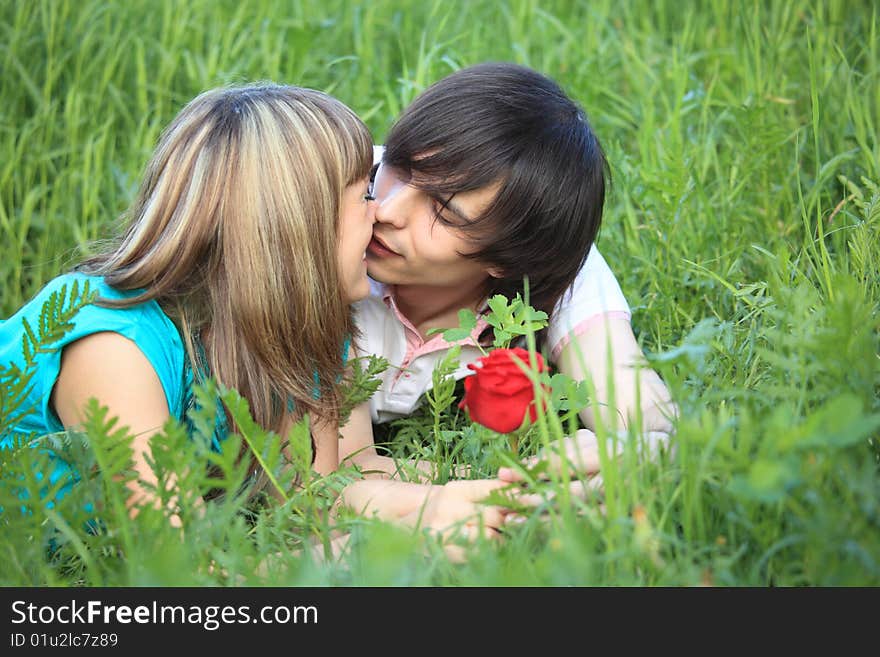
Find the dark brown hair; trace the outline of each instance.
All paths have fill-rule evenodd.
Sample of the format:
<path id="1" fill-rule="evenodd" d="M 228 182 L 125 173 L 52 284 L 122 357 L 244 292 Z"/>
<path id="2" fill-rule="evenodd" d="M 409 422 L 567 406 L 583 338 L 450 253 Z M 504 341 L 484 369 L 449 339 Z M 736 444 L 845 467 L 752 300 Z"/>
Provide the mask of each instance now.
<path id="1" fill-rule="evenodd" d="M 477 249 L 468 256 L 499 269 L 503 276 L 490 279 L 487 294 L 500 293 L 512 298 L 522 287 L 523 276 L 529 276 L 530 304 L 549 313 L 577 276 L 599 231 L 604 201 L 607 163 L 599 142 L 581 108 L 551 79 L 527 67 L 506 63 L 486 63 L 459 70 L 429 87 L 406 110 L 388 134 L 383 162 L 410 175 L 410 183 L 446 203 L 457 193 L 475 190 L 497 182 L 500 186 L 497 196 L 481 216 L 461 228 Z"/>

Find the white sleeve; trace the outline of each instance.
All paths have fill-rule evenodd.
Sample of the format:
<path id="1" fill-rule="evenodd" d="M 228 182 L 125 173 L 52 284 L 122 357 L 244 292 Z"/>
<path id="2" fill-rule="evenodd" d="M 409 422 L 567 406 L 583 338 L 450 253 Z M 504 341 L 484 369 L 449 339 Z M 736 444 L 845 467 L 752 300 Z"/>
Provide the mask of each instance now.
<path id="1" fill-rule="evenodd" d="M 631 311 L 616 278 L 594 244 L 591 248 L 587 258 L 571 287 L 566 291 L 557 303 L 550 317 L 547 331 L 553 359 L 557 359 L 560 353 L 573 336 L 580 335 L 593 321 L 608 315 L 630 319 Z"/>
<path id="2" fill-rule="evenodd" d="M 384 152 L 384 145 L 373 145 L 373 165 L 380 163 Z"/>

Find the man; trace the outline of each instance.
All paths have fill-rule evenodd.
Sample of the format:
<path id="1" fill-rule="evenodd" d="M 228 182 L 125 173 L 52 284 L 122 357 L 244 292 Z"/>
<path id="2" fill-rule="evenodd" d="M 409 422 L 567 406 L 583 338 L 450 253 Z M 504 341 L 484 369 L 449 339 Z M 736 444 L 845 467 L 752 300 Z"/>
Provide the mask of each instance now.
<path id="1" fill-rule="evenodd" d="M 530 69 L 510 64 L 484 64 L 457 71 L 429 88 L 410 105 L 390 131 L 375 175 L 372 193 L 378 202 L 373 237 L 366 254 L 372 296 L 356 305 L 356 319 L 363 334 L 358 351 L 385 356 L 391 364 L 371 402 L 354 411 L 339 449 L 342 459 L 349 455 L 366 470 L 395 473 L 393 460 L 375 454 L 369 421 L 381 423 L 412 413 L 431 383 L 431 372 L 450 346 L 439 334 L 428 335 L 429 329 L 457 327 L 459 308 L 472 309 L 480 318 L 471 336 L 463 341 L 458 379 L 470 373 L 466 366 L 482 354 L 475 345 L 485 327 L 486 299 L 497 293 L 513 298 L 528 275 L 531 305 L 551 315 L 544 339 L 559 370 L 578 380 L 592 379 L 606 427 L 616 413 L 618 428 L 625 428 L 641 411 L 644 431 L 655 440 L 669 433 L 675 409 L 660 378 L 650 368 L 634 367 L 644 360 L 630 327 L 630 310 L 615 278 L 593 244 L 599 229 L 604 201 L 607 164 L 600 145 L 581 110 L 552 80 Z M 585 474 L 598 470 L 597 448 L 593 431 L 581 430 L 566 446 Z M 580 413 L 585 426 L 594 429 L 597 422 L 588 408 Z M 609 349 L 616 399 L 608 399 Z M 516 478 L 508 469 L 500 477 Z"/>

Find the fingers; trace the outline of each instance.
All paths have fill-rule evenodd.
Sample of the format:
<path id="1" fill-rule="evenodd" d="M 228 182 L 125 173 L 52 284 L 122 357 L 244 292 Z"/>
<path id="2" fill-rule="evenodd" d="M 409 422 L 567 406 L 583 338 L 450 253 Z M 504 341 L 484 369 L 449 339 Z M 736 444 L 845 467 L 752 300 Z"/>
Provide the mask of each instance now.
<path id="1" fill-rule="evenodd" d="M 411 520 L 413 525 L 420 525 L 444 535 L 458 527 L 465 526 L 482 526 L 496 531 L 503 526 L 507 509 L 503 509 L 495 504 L 487 504 L 485 500 L 495 491 L 510 485 L 506 482 L 495 480 L 475 480 L 453 481 L 434 488 L 425 508 L 412 513 L 401 520 Z"/>
<path id="2" fill-rule="evenodd" d="M 523 469 L 503 467 L 498 470 L 498 478 L 509 483 L 528 481 L 527 471 L 532 469 L 542 462 L 546 463 L 548 467 L 541 475 L 541 479 L 548 479 L 552 473 L 560 474 L 567 471 L 573 476 L 592 475 L 600 471 L 600 453 L 597 435 L 589 429 L 579 429 L 574 436 L 565 437 L 561 444 L 551 445 L 549 450 L 542 449 L 539 454 L 523 461 Z M 621 452 L 616 440 L 609 440 L 609 450 L 615 455 Z"/>
<path id="3" fill-rule="evenodd" d="M 595 505 L 590 508 L 596 508 L 601 514 L 605 516 L 605 506 L 601 500 L 604 493 L 603 486 L 603 480 L 599 474 L 588 479 L 573 481 L 567 486 L 567 492 L 569 496 L 569 502 L 576 500 L 580 501 L 595 500 Z M 561 494 L 556 490 L 551 490 L 544 493 L 526 493 L 514 496 L 515 500 L 521 505 L 535 511 L 551 502 L 559 499 Z M 533 513 L 511 512 L 505 515 L 505 527 L 509 528 L 524 524 L 531 518 L 538 518 L 547 517 L 542 513 L 538 511 Z M 579 504 L 576 508 L 577 515 L 583 515 L 585 508 Z"/>
<path id="4" fill-rule="evenodd" d="M 503 528 L 508 510 L 495 506 L 488 506 L 476 511 L 474 515 L 464 521 L 455 523 L 443 529 L 444 534 L 449 533 L 453 535 L 458 532 L 464 538 L 470 541 L 475 540 L 480 537 L 490 539 L 498 539 L 498 532 Z"/>
<path id="5" fill-rule="evenodd" d="M 469 502 L 478 502 L 489 496 L 492 492 L 503 488 L 509 486 L 509 482 L 503 481 L 499 479 L 485 479 L 481 480 L 460 480 L 447 482 L 444 486 L 447 490 Z"/>
<path id="6" fill-rule="evenodd" d="M 445 525 L 434 525 L 430 528 L 445 541 L 451 540 L 471 543 L 480 539 L 497 540 L 501 535 L 500 533 L 505 524 L 505 520 L 508 510 L 495 506 L 485 506 L 480 508 L 475 508 L 469 516 Z"/>
<path id="7" fill-rule="evenodd" d="M 596 475 L 588 479 L 582 479 L 570 482 L 567 489 L 568 494 L 574 499 L 585 500 L 596 495 L 601 495 L 603 492 L 603 481 L 601 475 Z M 535 508 L 550 501 L 555 500 L 558 496 L 557 490 L 551 490 L 545 493 L 529 493 L 513 494 L 511 498 L 521 505 L 526 507 Z"/>
<path id="8" fill-rule="evenodd" d="M 499 528 L 492 527 L 484 523 L 468 523 L 449 528 L 440 534 L 443 542 L 443 549 L 450 562 L 458 564 L 466 562 L 469 548 L 481 539 L 495 541 L 503 537 Z"/>
<path id="9" fill-rule="evenodd" d="M 501 536 L 500 528 L 492 527 L 483 523 L 468 523 L 448 530 L 443 534 L 444 540 L 459 540 L 469 544 L 476 542 L 481 539 L 488 540 L 498 540 Z"/>
<path id="10" fill-rule="evenodd" d="M 503 537 L 502 533 L 509 510 L 495 505 L 480 504 L 479 500 L 486 497 L 491 492 L 509 484 L 496 480 L 475 480 L 473 481 L 449 482 L 445 485 L 457 497 L 461 495 L 468 500 L 460 507 L 461 499 L 457 502 L 447 499 L 449 506 L 444 506 L 442 516 L 433 515 L 424 526 L 442 541 L 444 551 L 452 563 L 463 563 L 467 556 L 467 546 L 481 540 L 496 541 Z"/>
<path id="11" fill-rule="evenodd" d="M 542 521 L 546 520 L 549 516 L 541 513 L 527 515 L 520 513 L 509 513 L 505 519 L 505 529 L 509 529 L 515 527 L 523 525 L 531 519 Z M 607 515 L 606 505 L 602 501 L 589 508 L 594 508 L 599 514 L 603 516 Z M 575 511 L 577 516 L 583 516 L 587 515 L 587 508 L 583 506 L 579 506 Z"/>
<path id="12" fill-rule="evenodd" d="M 443 549 L 450 562 L 458 564 L 462 564 L 466 562 L 467 550 L 462 546 L 449 543 L 443 544 Z"/>
<path id="13" fill-rule="evenodd" d="M 524 473 L 520 470 L 508 467 L 501 467 L 498 471 L 497 475 L 500 480 L 510 483 L 519 483 L 526 480 Z M 532 467 L 526 462 L 525 464 L 528 469 Z"/>
<path id="14" fill-rule="evenodd" d="M 481 515 L 482 519 L 482 525 L 491 530 L 498 530 L 503 527 L 508 511 L 495 506 L 491 507 L 487 507 L 483 510 Z"/>

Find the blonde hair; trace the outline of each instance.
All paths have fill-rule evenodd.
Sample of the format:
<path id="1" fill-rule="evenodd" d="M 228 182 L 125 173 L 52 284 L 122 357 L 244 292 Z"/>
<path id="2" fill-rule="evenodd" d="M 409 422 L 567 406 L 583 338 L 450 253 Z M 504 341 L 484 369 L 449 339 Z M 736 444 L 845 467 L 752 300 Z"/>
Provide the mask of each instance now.
<path id="1" fill-rule="evenodd" d="M 102 300 L 103 305 L 125 307 L 155 299 L 178 325 L 194 362 L 192 337 L 205 336 L 205 353 L 212 376 L 247 399 L 256 422 L 277 431 L 292 399 L 297 415 L 318 410 L 324 418 L 337 415 L 339 400 L 336 384 L 343 368 L 343 344 L 353 331 L 350 307 L 342 295 L 337 253 L 339 213 L 345 187 L 368 176 L 372 161 L 372 140 L 364 124 L 342 102 L 315 90 L 271 84 L 209 90 L 188 103 L 165 131 L 148 166 L 138 196 L 127 214 L 130 224 L 115 247 L 83 263 L 79 269 L 104 276 L 108 284 L 122 290 L 143 289 L 143 293 L 125 300 Z"/>

